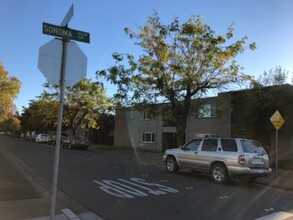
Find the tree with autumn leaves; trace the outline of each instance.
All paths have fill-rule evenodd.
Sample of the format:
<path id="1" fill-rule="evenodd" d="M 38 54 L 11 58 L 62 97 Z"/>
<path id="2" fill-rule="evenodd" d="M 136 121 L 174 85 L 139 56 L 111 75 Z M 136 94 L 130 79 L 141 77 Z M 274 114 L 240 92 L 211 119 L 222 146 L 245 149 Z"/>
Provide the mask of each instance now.
<path id="1" fill-rule="evenodd" d="M 20 90 L 21 84 L 20 80 L 15 77 L 13 77 L 9 76 L 9 71 L 5 70 L 4 66 L 0 61 L 0 129 L 6 130 L 10 128 L 12 130 L 19 130 L 20 128 L 20 124 L 19 120 L 15 117 L 13 109 L 15 108 L 13 101 L 17 96 Z M 12 126 L 7 126 L 9 124 Z"/>
<path id="2" fill-rule="evenodd" d="M 162 24 L 156 11 L 153 16 L 149 17 L 146 24 L 138 27 L 138 32 L 125 28 L 126 34 L 132 39 L 136 40 L 135 44 L 142 49 L 142 53 L 137 60 L 130 54 L 113 53 L 113 57 L 115 61 L 115 65 L 105 70 L 98 70 L 96 73 L 98 78 L 105 78 L 118 87 L 115 96 L 123 105 L 134 106 L 146 110 L 148 105 L 154 107 L 158 103 L 169 103 L 171 114 L 175 121 L 177 132 L 177 145 L 185 143 L 185 134 L 187 123 L 187 117 L 192 106 L 192 99 L 197 98 L 206 93 L 211 89 L 219 89 L 234 83 L 239 83 L 244 81 L 251 80 L 251 77 L 242 73 L 242 69 L 235 60 L 237 56 L 245 51 L 245 49 L 255 49 L 256 47 L 254 43 L 247 45 L 247 37 L 244 37 L 239 40 L 232 41 L 234 31 L 232 26 L 228 28 L 226 33 L 218 35 L 213 31 L 209 25 L 203 23 L 201 17 L 192 17 L 185 23 L 180 24 L 179 19 L 175 18 L 171 24 L 167 25 Z"/>
<path id="3" fill-rule="evenodd" d="M 80 128 L 89 128 L 98 129 L 100 125 L 98 122 L 101 115 L 112 107 L 111 99 L 106 97 L 105 90 L 102 85 L 87 78 L 82 80 L 72 87 L 65 88 L 63 114 L 63 128 L 70 129 L 72 135 L 75 135 Z M 30 129 L 38 127 L 45 131 L 56 128 L 57 122 L 59 99 L 60 96 L 58 87 L 48 83 L 44 85 L 45 90 L 37 100 L 30 103 L 29 107 L 24 109 L 23 116 L 26 116 L 26 124 Z M 30 126 L 31 122 L 35 125 Z M 38 117 L 39 119 L 33 120 Z"/>

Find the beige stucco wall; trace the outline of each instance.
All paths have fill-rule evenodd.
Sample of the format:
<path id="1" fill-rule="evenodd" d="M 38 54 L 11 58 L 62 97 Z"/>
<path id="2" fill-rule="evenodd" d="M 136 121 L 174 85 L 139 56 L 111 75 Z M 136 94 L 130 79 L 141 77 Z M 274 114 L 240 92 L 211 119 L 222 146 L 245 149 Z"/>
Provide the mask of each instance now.
<path id="1" fill-rule="evenodd" d="M 135 111 L 133 111 L 129 108 L 117 111 L 115 120 L 114 135 L 114 146 L 123 147 L 131 147 L 135 149 L 139 148 L 143 148 L 143 149 L 160 151 L 161 147 L 162 137 L 162 120 L 160 116 L 155 117 L 150 120 L 143 120 L 143 114 Z M 143 132 L 151 132 L 155 134 L 155 143 L 143 143 Z"/>
<path id="2" fill-rule="evenodd" d="M 205 99 L 205 103 L 215 103 L 217 107 L 217 116 L 215 117 L 203 118 L 199 118 L 191 114 L 188 118 L 188 120 L 186 136 L 188 140 L 195 138 L 196 134 L 209 134 L 221 137 L 230 137 L 231 133 L 231 98 L 230 94 L 226 93 L 222 93 L 224 94 L 219 94 L 219 96 Z"/>

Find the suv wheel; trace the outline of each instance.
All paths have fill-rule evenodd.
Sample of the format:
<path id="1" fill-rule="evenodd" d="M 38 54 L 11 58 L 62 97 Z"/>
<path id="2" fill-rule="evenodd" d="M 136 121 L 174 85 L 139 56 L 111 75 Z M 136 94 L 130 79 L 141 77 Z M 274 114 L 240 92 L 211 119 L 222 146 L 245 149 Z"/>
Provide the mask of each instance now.
<path id="1" fill-rule="evenodd" d="M 211 171 L 211 175 L 212 179 L 214 182 L 222 184 L 227 182 L 229 178 L 228 175 L 227 169 L 226 169 L 225 165 L 218 163 L 214 165 L 213 164 Z"/>
<path id="2" fill-rule="evenodd" d="M 166 167 L 167 171 L 171 173 L 176 173 L 174 172 L 178 171 L 178 165 L 175 158 L 172 156 L 168 156 L 166 162 Z"/>

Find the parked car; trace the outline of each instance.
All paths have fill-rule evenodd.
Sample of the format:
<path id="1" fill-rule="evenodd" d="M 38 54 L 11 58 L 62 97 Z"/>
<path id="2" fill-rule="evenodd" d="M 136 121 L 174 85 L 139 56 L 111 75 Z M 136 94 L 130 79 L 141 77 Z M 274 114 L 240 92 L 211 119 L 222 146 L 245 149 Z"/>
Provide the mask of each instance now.
<path id="1" fill-rule="evenodd" d="M 27 131 L 24 136 L 24 139 L 28 141 L 30 140 L 31 136 L 31 131 Z"/>
<path id="2" fill-rule="evenodd" d="M 29 137 L 29 141 L 35 141 L 37 136 L 41 133 L 37 131 L 32 131 L 34 132 L 31 132 Z"/>
<path id="3" fill-rule="evenodd" d="M 253 182 L 257 177 L 269 175 L 272 171 L 269 165 L 269 159 L 268 155 L 260 143 L 254 140 L 238 138 L 197 138 L 199 139 L 194 139 L 179 148 L 171 149 L 166 150 L 163 156 L 163 161 L 165 162 L 167 171 L 173 173 L 182 168 L 210 173 L 212 180 L 217 183 L 225 183 L 232 178 L 236 178 L 249 183 Z"/>
<path id="4" fill-rule="evenodd" d="M 87 150 L 89 147 L 89 142 L 85 137 L 81 136 L 76 136 L 72 138 L 69 138 L 71 137 L 65 139 L 63 143 L 62 147 L 66 148 L 66 147 L 70 149 L 75 149 L 77 148 Z"/>
<path id="5" fill-rule="evenodd" d="M 37 135 L 35 139 L 35 142 L 42 143 L 48 143 L 50 141 L 51 137 L 47 134 L 46 134 L 41 133 Z"/>
<path id="6" fill-rule="evenodd" d="M 47 143 L 54 146 L 56 145 L 56 135 L 54 135 L 50 138 L 52 139 Z M 63 147 L 64 140 L 65 142 L 67 140 L 67 136 L 62 135 L 61 138 L 60 142 L 60 146 Z"/>

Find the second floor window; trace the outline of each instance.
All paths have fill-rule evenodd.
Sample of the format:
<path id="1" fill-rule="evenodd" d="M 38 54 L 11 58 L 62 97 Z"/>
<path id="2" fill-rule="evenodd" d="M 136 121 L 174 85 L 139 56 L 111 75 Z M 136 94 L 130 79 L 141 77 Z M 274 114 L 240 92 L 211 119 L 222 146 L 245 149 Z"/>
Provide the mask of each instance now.
<path id="1" fill-rule="evenodd" d="M 216 104 L 206 104 L 202 105 L 200 109 L 199 109 L 197 113 L 197 117 L 201 118 L 212 117 L 216 117 Z"/>
<path id="2" fill-rule="evenodd" d="M 153 118 L 152 114 L 148 113 L 149 112 L 144 112 L 143 115 L 143 120 L 152 120 Z"/>

